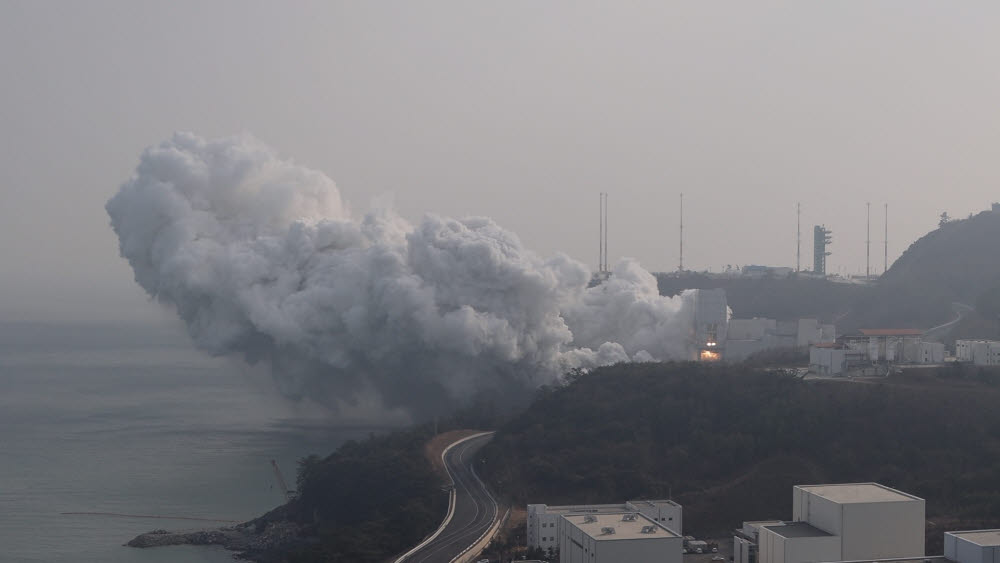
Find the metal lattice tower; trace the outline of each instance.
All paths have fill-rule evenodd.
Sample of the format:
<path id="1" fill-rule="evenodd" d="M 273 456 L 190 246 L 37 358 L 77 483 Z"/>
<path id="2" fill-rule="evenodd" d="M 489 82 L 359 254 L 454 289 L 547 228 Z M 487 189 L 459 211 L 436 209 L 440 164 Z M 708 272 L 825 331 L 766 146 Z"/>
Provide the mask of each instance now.
<path id="1" fill-rule="evenodd" d="M 814 262 L 813 273 L 821 275 L 826 275 L 826 257 L 832 254 L 826 249 L 832 240 L 831 236 L 832 232 L 823 226 L 818 225 L 814 227 Z"/>

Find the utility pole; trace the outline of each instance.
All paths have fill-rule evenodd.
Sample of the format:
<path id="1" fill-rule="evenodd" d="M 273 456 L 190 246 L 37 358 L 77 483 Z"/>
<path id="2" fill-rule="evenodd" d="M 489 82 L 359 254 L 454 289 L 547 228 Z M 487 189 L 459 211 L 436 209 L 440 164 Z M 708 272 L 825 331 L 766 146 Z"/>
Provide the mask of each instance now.
<path id="1" fill-rule="evenodd" d="M 598 272 L 603 273 L 608 272 L 607 247 L 607 198 L 608 194 L 605 192 L 599 192 L 600 199 L 599 220 L 600 221 L 599 240 L 599 249 Z"/>
<path id="2" fill-rule="evenodd" d="M 683 255 L 683 192 L 680 195 L 680 237 L 679 268 L 679 272 L 684 272 Z"/>
<path id="3" fill-rule="evenodd" d="M 867 220 L 866 243 L 866 279 L 870 279 L 870 211 L 870 202 L 867 202 L 866 205 L 867 209 L 866 216 Z"/>
<path id="4" fill-rule="evenodd" d="M 609 272 L 608 261 L 608 247 L 607 243 L 608 239 L 608 193 L 604 192 L 604 229 L 603 252 L 604 252 L 603 267 L 604 272 Z"/>
<path id="5" fill-rule="evenodd" d="M 603 232 L 604 226 L 604 195 L 602 191 L 598 194 L 600 199 L 599 206 L 600 204 L 599 213 L 599 248 L 598 269 L 598 273 L 603 272 L 603 252 L 604 236 Z"/>
<path id="6" fill-rule="evenodd" d="M 796 272 L 800 272 L 801 245 L 801 203 L 797 203 L 797 243 L 796 266 Z"/>
<path id="7" fill-rule="evenodd" d="M 888 255 L 887 246 L 888 242 L 887 237 L 888 239 L 888 205 L 886 202 L 884 205 L 885 209 L 885 213 L 884 226 L 885 230 L 884 237 L 884 263 L 883 274 L 887 271 Z"/>

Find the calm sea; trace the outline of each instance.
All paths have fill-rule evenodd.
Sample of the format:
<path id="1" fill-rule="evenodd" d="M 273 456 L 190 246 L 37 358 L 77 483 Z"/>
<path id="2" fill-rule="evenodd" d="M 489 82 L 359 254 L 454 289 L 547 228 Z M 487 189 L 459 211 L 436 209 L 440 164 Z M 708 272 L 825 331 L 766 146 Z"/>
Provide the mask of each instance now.
<path id="1" fill-rule="evenodd" d="M 0 562 L 232 562 L 228 552 L 209 548 L 177 547 L 141 550 L 121 546 L 138 533 L 157 528 L 178 529 L 208 527 L 214 524 L 186 520 L 65 513 L 98 513 L 245 520 L 271 509 L 284 500 L 269 460 L 276 459 L 290 486 L 294 487 L 296 460 L 310 453 L 328 454 L 346 439 L 364 437 L 371 427 L 334 425 L 317 409 L 311 410 L 278 397 L 262 375 L 225 360 L 211 359 L 194 350 L 177 328 L 158 326 L 68 326 L 0 323 Z"/>

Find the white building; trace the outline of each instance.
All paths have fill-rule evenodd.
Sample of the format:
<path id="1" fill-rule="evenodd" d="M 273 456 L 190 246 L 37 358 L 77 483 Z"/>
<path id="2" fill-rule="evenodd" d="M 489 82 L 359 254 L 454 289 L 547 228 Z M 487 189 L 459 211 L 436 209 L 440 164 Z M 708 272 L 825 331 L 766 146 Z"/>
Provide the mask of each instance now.
<path id="1" fill-rule="evenodd" d="M 799 521 L 763 526 L 759 538 L 759 561 L 769 563 L 795 563 L 840 560 L 842 551 L 839 537 L 822 530 L 806 522 Z"/>
<path id="2" fill-rule="evenodd" d="M 944 537 L 944 554 L 946 558 L 957 563 L 1000 563 L 1000 530 L 984 530 L 945 532 Z"/>
<path id="3" fill-rule="evenodd" d="M 549 506 L 545 504 L 529 504 L 527 508 L 527 546 L 548 550 L 557 548 L 559 544 L 557 531 L 558 523 L 564 515 L 592 515 L 629 513 L 639 513 L 659 524 L 681 535 L 683 527 L 681 506 L 672 500 L 633 500 L 623 503 L 607 504 Z"/>
<path id="4" fill-rule="evenodd" d="M 849 345 L 862 346 L 867 346 L 869 360 L 873 362 L 906 363 L 918 363 L 918 350 L 923 337 L 923 331 L 916 329 L 860 329 L 860 336 L 848 337 Z"/>
<path id="5" fill-rule="evenodd" d="M 917 363 L 928 364 L 939 364 L 944 362 L 945 352 L 945 348 L 943 343 L 933 342 L 921 342 L 920 345 L 918 354 L 919 354 Z"/>
<path id="6" fill-rule="evenodd" d="M 558 527 L 560 563 L 682 563 L 682 536 L 636 512 L 624 512 L 615 514 L 579 514 L 561 516 Z"/>
<path id="7" fill-rule="evenodd" d="M 968 362 L 977 365 L 1000 365 L 1000 342 L 984 340 L 956 340 L 956 360 L 960 362 Z"/>
<path id="8" fill-rule="evenodd" d="M 793 488 L 793 519 L 789 522 L 759 526 L 758 563 L 801 563 L 823 561 L 845 561 L 913 557 L 922 557 L 924 553 L 925 504 L 923 499 L 874 483 L 797 486 Z"/>
<path id="9" fill-rule="evenodd" d="M 783 522 L 779 520 L 770 520 L 768 521 L 754 521 L 744 522 L 742 528 L 735 531 L 734 538 L 733 563 L 756 563 L 759 540 L 759 536 L 760 528 L 767 525 L 781 525 Z"/>
<path id="10" fill-rule="evenodd" d="M 886 374 L 890 364 L 939 364 L 944 362 L 945 349 L 943 343 L 923 341 L 923 332 L 915 329 L 861 329 L 860 334 L 843 337 L 843 342 L 833 345 L 821 344 L 810 347 L 810 371 L 822 375 L 838 375 L 850 373 L 866 375 Z M 997 358 L 1000 363 L 1000 344 L 997 345 Z"/>
<path id="11" fill-rule="evenodd" d="M 753 318 L 751 319 L 730 319 L 728 328 L 725 355 L 726 361 L 741 361 L 758 352 L 771 349 L 803 347 L 815 344 L 833 343 L 836 339 L 835 325 L 821 323 L 816 319 L 810 318 L 780 321 L 764 318 Z"/>

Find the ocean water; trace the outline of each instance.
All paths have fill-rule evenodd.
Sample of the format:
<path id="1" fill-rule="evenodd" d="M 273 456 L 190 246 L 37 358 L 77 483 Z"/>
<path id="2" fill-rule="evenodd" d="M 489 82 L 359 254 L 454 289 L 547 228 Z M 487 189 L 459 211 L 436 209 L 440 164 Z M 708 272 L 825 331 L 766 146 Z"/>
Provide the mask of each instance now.
<path id="1" fill-rule="evenodd" d="M 223 524 L 169 518 L 182 517 L 245 521 L 284 502 L 270 460 L 276 459 L 290 487 L 294 487 L 296 460 L 310 453 L 328 454 L 346 439 L 359 438 L 378 429 L 367 423 L 332 423 L 323 411 L 280 398 L 263 375 L 234 362 L 210 358 L 195 350 L 175 326 L 69 326 L 0 323 L 0 562 L 87 562 L 232 562 L 229 551 L 204 547 L 130 548 L 121 546 L 135 535 L 153 529 L 193 529 Z M 141 517 L 65 513 L 108 513 Z"/>

